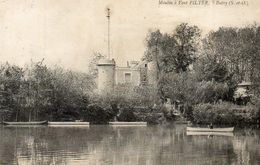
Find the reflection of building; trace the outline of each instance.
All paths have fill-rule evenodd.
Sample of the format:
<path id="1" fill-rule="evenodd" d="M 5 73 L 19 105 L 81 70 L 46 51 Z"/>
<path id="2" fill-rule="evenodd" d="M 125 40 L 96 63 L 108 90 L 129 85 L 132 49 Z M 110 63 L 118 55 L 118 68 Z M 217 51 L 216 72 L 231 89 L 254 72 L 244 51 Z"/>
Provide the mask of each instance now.
<path id="1" fill-rule="evenodd" d="M 122 67 L 116 66 L 116 64 L 114 60 L 105 59 L 101 59 L 97 65 L 98 67 L 98 89 L 101 91 L 105 91 L 109 92 L 113 89 L 115 85 L 122 84 L 127 84 L 135 86 L 144 85 L 151 85 L 155 84 L 156 81 L 155 76 L 155 68 L 152 63 L 148 63 L 144 61 L 141 62 L 137 61 L 133 61 L 127 62 L 127 66 L 126 67 Z"/>

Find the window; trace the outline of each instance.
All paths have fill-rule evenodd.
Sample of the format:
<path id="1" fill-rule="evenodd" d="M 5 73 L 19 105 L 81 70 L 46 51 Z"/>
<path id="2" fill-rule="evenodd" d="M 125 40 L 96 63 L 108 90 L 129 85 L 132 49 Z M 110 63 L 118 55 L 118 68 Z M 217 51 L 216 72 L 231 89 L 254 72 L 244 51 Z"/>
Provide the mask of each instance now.
<path id="1" fill-rule="evenodd" d="M 125 73 L 125 83 L 130 83 L 131 81 L 131 73 Z"/>

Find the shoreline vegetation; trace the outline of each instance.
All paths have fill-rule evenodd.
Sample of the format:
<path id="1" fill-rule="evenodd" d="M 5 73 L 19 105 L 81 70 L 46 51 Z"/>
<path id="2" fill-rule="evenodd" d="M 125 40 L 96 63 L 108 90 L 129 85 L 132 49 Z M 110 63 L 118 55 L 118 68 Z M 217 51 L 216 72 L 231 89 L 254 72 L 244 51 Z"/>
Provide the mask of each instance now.
<path id="1" fill-rule="evenodd" d="M 260 89 L 259 85 L 260 79 L 260 27 L 256 25 L 250 25 L 241 28 L 223 27 L 211 32 L 204 37 L 201 36 L 201 30 L 197 27 L 183 23 L 175 27 L 172 33 L 163 33 L 159 30 L 149 31 L 146 40 L 146 49 L 142 60 L 156 64 L 156 84 L 135 86 L 128 84 L 118 84 L 110 94 L 97 95 L 96 84 L 97 70 L 96 65 L 98 60 L 105 57 L 97 52 L 89 66 L 89 73 L 81 73 L 72 71 L 59 67 L 49 68 L 43 61 L 33 62 L 25 68 L 8 63 L 0 65 L 0 121 L 39 121 L 43 120 L 54 121 L 73 121 L 78 120 L 90 122 L 90 124 L 106 124 L 111 121 L 144 121 L 150 124 L 164 124 L 176 121 L 190 121 L 195 124 L 204 125 L 211 123 L 218 125 L 247 125 L 260 124 Z M 239 83 L 246 81 L 253 83 L 247 91 L 245 97 L 241 95 L 235 99 L 234 96 Z M 171 100 L 172 108 L 167 108 L 166 103 L 167 98 Z M 179 115 L 175 115 L 175 111 L 179 111 Z"/>

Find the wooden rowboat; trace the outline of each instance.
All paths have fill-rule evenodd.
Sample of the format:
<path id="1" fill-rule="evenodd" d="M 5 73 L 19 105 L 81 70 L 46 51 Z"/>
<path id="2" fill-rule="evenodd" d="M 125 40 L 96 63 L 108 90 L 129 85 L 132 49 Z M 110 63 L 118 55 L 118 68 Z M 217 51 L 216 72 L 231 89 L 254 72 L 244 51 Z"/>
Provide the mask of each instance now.
<path id="1" fill-rule="evenodd" d="M 48 125 L 51 126 L 63 126 L 61 127 L 66 126 L 89 126 L 89 122 L 48 122 Z"/>
<path id="2" fill-rule="evenodd" d="M 7 122 L 3 121 L 3 124 L 8 125 L 43 125 L 48 123 L 48 121 L 42 121 L 28 122 Z"/>
<path id="3" fill-rule="evenodd" d="M 147 126 L 147 122 L 109 122 L 109 125 L 116 126 Z"/>
<path id="4" fill-rule="evenodd" d="M 231 137 L 235 136 L 233 134 L 233 132 L 199 132 L 191 131 L 187 131 L 186 135 L 189 136 L 226 136 Z"/>
<path id="5" fill-rule="evenodd" d="M 234 127 L 220 128 L 212 128 L 214 129 L 206 128 L 192 127 L 187 127 L 187 131 L 200 132 L 232 132 L 234 131 Z"/>

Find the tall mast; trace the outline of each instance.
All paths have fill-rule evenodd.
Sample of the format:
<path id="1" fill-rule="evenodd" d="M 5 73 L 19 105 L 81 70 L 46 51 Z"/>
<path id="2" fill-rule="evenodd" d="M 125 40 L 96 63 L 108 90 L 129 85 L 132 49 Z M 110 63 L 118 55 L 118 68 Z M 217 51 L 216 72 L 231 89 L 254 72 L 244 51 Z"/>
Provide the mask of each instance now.
<path id="1" fill-rule="evenodd" d="M 110 59 L 110 8 L 107 8 L 107 12 L 108 24 L 108 59 Z"/>

